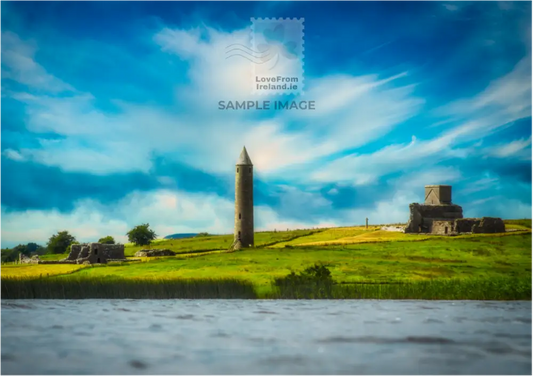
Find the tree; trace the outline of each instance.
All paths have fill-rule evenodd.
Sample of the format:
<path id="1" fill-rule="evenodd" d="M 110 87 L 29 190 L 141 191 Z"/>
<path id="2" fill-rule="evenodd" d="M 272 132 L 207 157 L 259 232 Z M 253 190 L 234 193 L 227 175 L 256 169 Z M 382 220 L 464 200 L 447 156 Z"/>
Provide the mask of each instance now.
<path id="1" fill-rule="evenodd" d="M 129 241 L 135 244 L 140 246 L 149 245 L 151 241 L 157 238 L 157 236 L 153 230 L 149 229 L 149 224 L 143 224 L 135 227 L 126 234 L 128 237 Z"/>
<path id="2" fill-rule="evenodd" d="M 15 249 L 16 247 L 12 249 L 2 249 L 1 252 L 1 262 L 13 262 L 17 260 L 18 260 L 20 252 L 19 250 Z"/>
<path id="3" fill-rule="evenodd" d="M 74 242 L 77 240 L 66 231 L 60 231 L 49 239 L 47 246 L 49 253 L 58 254 L 67 252 L 67 248 Z"/>
<path id="4" fill-rule="evenodd" d="M 7 253 L 5 254 L 11 253 L 16 254 L 18 258 L 18 254 L 22 254 L 29 257 L 36 254 L 40 255 L 45 253 L 45 248 L 35 243 L 29 243 L 25 245 L 24 244 L 20 244 L 10 249 L 4 249 L 3 252 Z"/>
<path id="5" fill-rule="evenodd" d="M 25 246 L 26 250 L 25 252 L 22 252 L 28 256 L 35 255 L 33 254 L 41 255 L 45 253 L 46 249 L 42 246 L 35 243 L 29 243 Z"/>
<path id="6" fill-rule="evenodd" d="M 19 253 L 23 254 L 27 256 L 30 256 L 30 253 L 26 245 L 20 244 L 11 249 L 12 252 L 17 254 Z"/>
<path id="7" fill-rule="evenodd" d="M 107 244 L 115 244 L 115 241 L 113 237 L 111 236 L 105 236 L 107 237 L 100 238 L 98 241 L 98 243 Z"/>

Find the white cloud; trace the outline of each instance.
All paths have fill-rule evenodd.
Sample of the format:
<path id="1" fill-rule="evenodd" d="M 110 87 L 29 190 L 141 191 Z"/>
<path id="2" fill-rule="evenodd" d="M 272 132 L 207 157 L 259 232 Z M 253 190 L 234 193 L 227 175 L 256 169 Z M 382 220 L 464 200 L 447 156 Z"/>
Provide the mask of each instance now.
<path id="1" fill-rule="evenodd" d="M 451 142 L 451 138 L 447 137 L 441 137 L 436 139 L 425 141 L 418 141 L 414 137 L 409 144 L 398 144 L 387 146 L 375 152 L 366 154 L 354 154 L 342 157 L 335 160 L 323 167 L 316 169 L 311 175 L 311 179 L 316 181 L 327 182 L 342 181 L 351 183 L 355 185 L 364 185 L 376 182 L 382 176 L 391 172 L 411 170 L 415 168 L 429 167 L 450 156 L 452 152 L 447 150 Z"/>
<path id="2" fill-rule="evenodd" d="M 509 158 L 509 157 L 522 159 L 527 160 L 531 160 L 531 143 L 532 141 L 531 136 L 527 139 L 523 138 L 518 140 L 515 140 L 505 144 L 501 144 L 494 146 L 489 149 L 489 155 L 501 158 Z"/>
<path id="3" fill-rule="evenodd" d="M 265 174 L 283 173 L 282 169 L 362 145 L 380 137 L 419 111 L 423 101 L 413 95 L 413 86 L 395 87 L 397 79 L 406 77 L 406 73 L 386 78 L 366 75 L 360 77 L 337 75 L 317 79 L 307 78 L 308 92 L 302 99 L 316 101 L 317 110 L 297 113 L 280 111 L 269 120 L 259 120 L 256 113 L 245 111 L 230 112 L 218 110 L 216 103 L 220 100 L 250 100 L 250 63 L 246 60 L 225 60 L 225 47 L 233 43 L 247 41 L 248 29 L 227 33 L 205 28 L 208 38 L 202 37 L 201 29 L 185 30 L 164 29 L 153 37 L 163 51 L 192 62 L 188 73 L 192 83 L 177 89 L 177 103 L 186 107 L 187 111 L 170 113 L 160 108 L 117 102 L 123 112 L 116 114 L 105 113 L 95 107 L 95 99 L 90 93 L 78 93 L 70 97 L 59 98 L 18 93 L 13 97 L 27 104 L 28 112 L 27 128 L 35 133 L 52 132 L 68 137 L 52 145 L 44 145 L 38 150 L 18 150 L 24 157 L 47 165 L 58 166 L 67 171 L 86 171 L 99 174 L 127 171 L 149 171 L 153 154 L 161 155 L 209 172 L 225 172 L 231 169 L 243 144 L 247 146 L 257 170 Z M 291 130 L 296 122 L 307 122 L 306 128 Z"/>
<path id="4" fill-rule="evenodd" d="M 58 231 L 67 230 L 81 242 L 97 241 L 100 237 L 111 235 L 118 241 L 123 243 L 127 242 L 126 232 L 135 226 L 144 223 L 149 223 L 151 228 L 161 237 L 175 233 L 184 233 L 207 232 L 217 234 L 233 234 L 234 202 L 215 195 L 166 190 L 159 190 L 145 193 L 133 192 L 118 202 L 104 205 L 96 201 L 87 199 L 78 201 L 74 210 L 69 213 L 61 213 L 55 210 L 29 210 L 21 212 L 13 212 L 2 210 L 2 247 L 13 246 L 20 243 L 33 242 L 45 244 L 51 235 Z M 380 202 L 375 210 L 365 211 L 341 210 L 327 219 L 315 219 L 296 220 L 284 215 L 269 207 L 260 205 L 255 207 L 256 231 L 305 228 L 332 227 L 343 225 L 361 224 L 366 215 L 376 220 L 385 221 L 389 218 L 396 220 L 404 216 L 405 210 L 391 209 L 404 201 L 401 197 L 392 203 Z M 330 203 L 317 194 L 303 192 L 291 187 L 287 187 L 280 197 L 283 204 L 302 209 L 306 205 L 312 205 L 314 209 L 332 213 Z"/>
<path id="5" fill-rule="evenodd" d="M 17 151 L 10 149 L 5 149 L 2 154 L 8 158 L 9 159 L 16 161 L 21 161 L 25 160 L 24 156 Z"/>
<path id="6" fill-rule="evenodd" d="M 486 177 L 488 178 L 483 178 L 476 181 L 471 182 L 465 187 L 459 191 L 463 194 L 469 194 L 492 190 L 496 186 L 499 184 L 500 180 L 498 178 L 494 178 Z M 471 203 L 472 205 L 475 203 Z"/>
<path id="7" fill-rule="evenodd" d="M 440 184 L 451 185 L 464 179 L 459 170 L 454 167 L 429 167 L 413 171 L 415 172 L 405 173 L 394 181 L 394 185 L 398 190 L 418 192 L 421 197 L 424 193 L 424 185 L 436 185 Z"/>
<path id="8" fill-rule="evenodd" d="M 462 118 L 462 122 L 434 138 L 420 141 L 413 136 L 410 144 L 392 144 L 372 153 L 364 154 L 353 154 L 341 157 L 324 166 L 319 167 L 311 174 L 311 178 L 316 181 L 328 182 L 340 180 L 358 185 L 373 183 L 380 177 L 388 173 L 435 165 L 439 162 L 452 157 L 465 158 L 472 154 L 472 150 L 466 149 L 461 144 L 481 139 L 508 126 L 511 122 L 531 116 L 531 59 L 525 58 L 520 61 L 510 73 L 492 82 L 483 92 L 471 99 L 461 100 L 438 109 L 439 114 L 446 115 L 455 121 Z M 516 152 L 532 142 L 522 140 L 500 148 L 488 149 L 488 153 L 501 156 Z M 473 151 L 479 154 L 483 154 L 479 147 Z"/>
<path id="9" fill-rule="evenodd" d="M 465 217 L 481 217 L 486 216 L 499 217 L 505 219 L 516 219 L 531 218 L 532 208 L 531 204 L 528 204 L 516 199 L 503 196 L 495 196 L 489 198 L 486 200 L 478 200 L 469 204 L 463 208 Z M 490 205 L 485 204 L 490 200 Z"/>
<path id="10" fill-rule="evenodd" d="M 10 79 L 31 87 L 56 93 L 57 92 L 74 90 L 69 84 L 68 84 L 48 73 L 42 66 L 35 62 L 34 57 L 36 50 L 35 45 L 31 43 L 22 41 L 17 35 L 9 31 L 2 32 L 2 65 L 6 68 L 2 70 L 2 79 Z"/>
<path id="11" fill-rule="evenodd" d="M 444 8 L 445 8 L 449 11 L 455 11 L 459 10 L 459 7 L 457 5 L 448 3 L 444 3 L 446 4 L 442 4 Z"/>
<path id="12" fill-rule="evenodd" d="M 212 233 L 231 233 L 233 228 L 233 217 L 234 203 L 215 195 L 197 194 L 164 190 L 145 193 L 133 192 L 118 202 L 104 205 L 94 200 L 82 200 L 77 203 L 75 209 L 69 213 L 61 213 L 57 211 L 39 210 L 31 210 L 20 212 L 8 212 L 2 209 L 2 238 L 3 246 L 33 241 L 44 244 L 51 235 L 58 231 L 67 230 L 80 241 L 96 241 L 101 237 L 110 235 L 120 242 L 127 242 L 126 232 L 135 226 L 144 223 L 149 223 L 151 228 L 161 237 L 175 233 L 190 233 L 206 231 Z"/>
<path id="13" fill-rule="evenodd" d="M 154 41 L 161 47 L 162 51 L 176 55 L 192 63 L 188 72 L 193 87 L 179 88 L 178 93 L 179 99 L 212 109 L 214 103 L 227 98 L 234 100 L 249 100 L 253 83 L 249 60 L 241 58 L 227 58 L 227 46 L 235 43 L 248 44 L 250 36 L 249 29 L 238 30 L 230 33 L 221 32 L 208 27 L 186 30 L 165 28 L 154 36 Z M 202 39 L 202 30 L 208 37 Z"/>
<path id="14" fill-rule="evenodd" d="M 492 82 L 480 93 L 472 98 L 460 100 L 442 108 L 440 111 L 447 116 L 457 118 L 461 116 L 470 119 L 460 127 L 453 130 L 456 135 L 479 139 L 515 121 L 526 118 L 531 116 L 531 56 L 528 55 L 519 61 L 510 72 Z"/>
<path id="15" fill-rule="evenodd" d="M 498 0 L 497 5 L 500 10 L 508 11 L 514 9 L 513 4 L 512 2 L 508 1 L 499 1 Z"/>
<path id="16" fill-rule="evenodd" d="M 323 228 L 334 227 L 338 225 L 338 222 L 333 222 L 325 220 L 321 220 L 317 222 L 297 220 L 288 219 L 280 216 L 275 210 L 267 206 L 257 206 L 255 209 L 256 231 L 280 231 L 300 229 Z"/>

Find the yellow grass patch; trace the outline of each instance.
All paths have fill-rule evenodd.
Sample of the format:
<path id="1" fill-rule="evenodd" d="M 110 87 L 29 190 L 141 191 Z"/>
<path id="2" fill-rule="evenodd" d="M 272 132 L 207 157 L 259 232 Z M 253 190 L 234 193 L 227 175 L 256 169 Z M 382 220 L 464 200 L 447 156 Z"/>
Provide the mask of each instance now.
<path id="1" fill-rule="evenodd" d="M 1 267 L 1 277 L 4 278 L 21 277 L 19 278 L 44 277 L 72 273 L 82 268 L 86 267 L 86 265 L 58 264 L 47 265 L 45 264 L 23 264 L 21 265 L 10 265 Z"/>
<path id="2" fill-rule="evenodd" d="M 374 229 L 373 231 L 365 231 L 353 236 L 349 236 L 331 240 L 304 242 L 296 244 L 290 244 L 296 246 L 317 246 L 338 245 L 342 245 L 362 243 L 371 243 L 397 241 L 421 241 L 431 239 L 442 238 L 452 240 L 457 239 L 477 237 L 496 237 L 523 234 L 532 231 L 528 229 L 511 232 L 492 234 L 469 234 L 454 236 L 444 236 L 424 234 L 406 234 L 401 232 L 387 231 Z"/>
<path id="3" fill-rule="evenodd" d="M 309 246 L 338 245 L 364 243 L 394 241 L 412 241 L 425 240 L 431 237 L 428 235 L 404 234 L 404 233 L 380 230 L 375 230 L 373 231 L 366 231 L 357 235 L 345 237 L 328 241 L 318 241 L 298 244 L 298 246 Z"/>
<path id="4" fill-rule="evenodd" d="M 351 227 L 329 228 L 317 233 L 300 237 L 291 241 L 281 242 L 271 246 L 271 248 L 283 248 L 287 245 L 291 246 L 310 245 L 323 245 L 326 243 L 337 241 L 337 240 L 371 233 L 379 230 L 380 226 L 369 226 L 367 230 L 364 226 L 353 226 Z"/>

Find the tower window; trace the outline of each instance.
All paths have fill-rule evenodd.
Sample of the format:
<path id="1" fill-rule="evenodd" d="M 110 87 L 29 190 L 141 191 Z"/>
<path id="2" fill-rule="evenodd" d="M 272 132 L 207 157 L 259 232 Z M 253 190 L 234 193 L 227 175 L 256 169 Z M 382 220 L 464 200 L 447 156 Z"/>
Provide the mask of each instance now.
<path id="1" fill-rule="evenodd" d="M 95 255 L 97 255 L 97 249 L 95 249 L 94 252 Z"/>
<path id="2" fill-rule="evenodd" d="M 241 219 L 241 213 L 239 213 L 239 219 Z"/>
<path id="3" fill-rule="evenodd" d="M 239 168 L 237 168 L 237 174 L 239 172 Z"/>
<path id="4" fill-rule="evenodd" d="M 252 172 L 252 168 L 250 166 L 249 170 L 250 174 Z"/>

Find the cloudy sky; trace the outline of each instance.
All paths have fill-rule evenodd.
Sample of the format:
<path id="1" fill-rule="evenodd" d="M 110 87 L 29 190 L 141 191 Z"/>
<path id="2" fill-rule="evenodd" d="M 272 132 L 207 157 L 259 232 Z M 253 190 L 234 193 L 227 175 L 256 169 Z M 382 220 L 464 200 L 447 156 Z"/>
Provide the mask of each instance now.
<path id="1" fill-rule="evenodd" d="M 160 236 L 183 232 L 231 233 L 233 228 L 234 164 L 244 144 L 255 166 L 255 216 L 258 229 L 278 229 L 358 224 L 403 222 L 408 218 L 408 203 L 423 201 L 424 184 L 452 184 L 454 202 L 463 206 L 465 216 L 498 216 L 506 218 L 531 218 L 531 3 L 399 2 L 286 3 L 70 2 L 44 3 L 2 2 L 1 66 L 2 247 L 33 241 L 43 244 L 55 231 L 68 230 L 81 241 L 94 241 L 107 234 L 126 242 L 125 233 L 136 224 L 149 223 Z M 316 101 L 316 111 L 219 111 L 217 101 L 253 99 L 244 83 L 250 63 L 242 59 L 224 59 L 225 48 L 231 43 L 248 43 L 251 17 L 296 17 L 305 19 L 305 95 L 288 99 Z"/>

